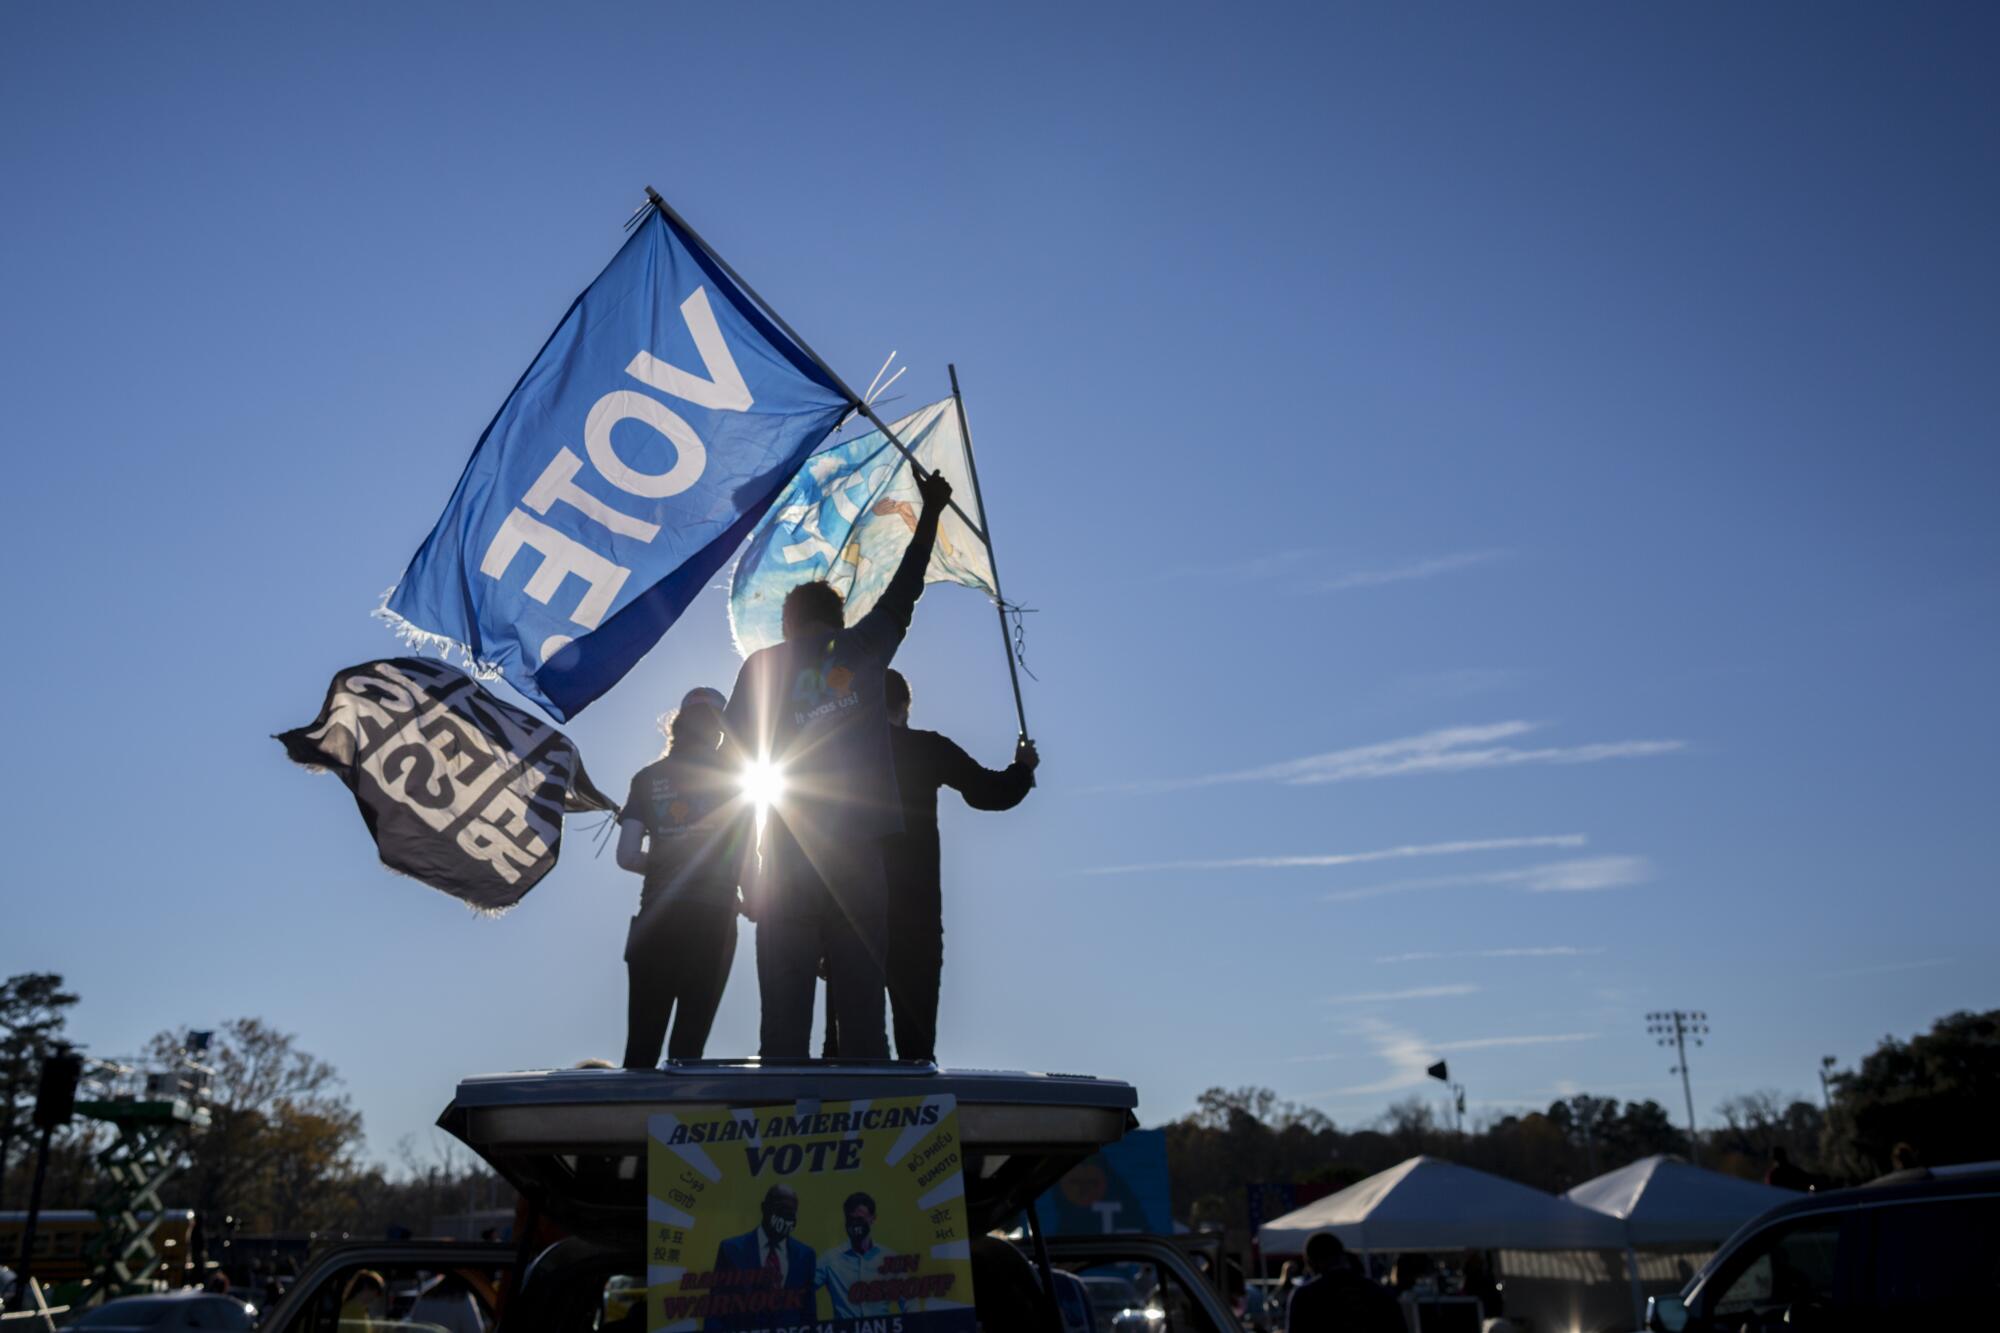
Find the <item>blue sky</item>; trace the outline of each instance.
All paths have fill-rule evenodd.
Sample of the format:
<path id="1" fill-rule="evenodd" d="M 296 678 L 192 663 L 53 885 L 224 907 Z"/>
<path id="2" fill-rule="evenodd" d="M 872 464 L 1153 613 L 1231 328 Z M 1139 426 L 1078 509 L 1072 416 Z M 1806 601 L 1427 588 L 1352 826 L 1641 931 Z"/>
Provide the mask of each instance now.
<path id="1" fill-rule="evenodd" d="M 309 719 L 333 670 L 395 649 L 368 613 L 434 521 L 479 431 L 653 183 L 852 381 L 901 351 L 905 411 L 962 373 L 1008 589 L 1030 607 L 1028 713 L 1046 758 L 1040 791 L 1009 816 L 947 808 L 947 955 L 941 1050 L 955 1063 L 1088 1071 L 1135 1081 L 1149 1124 L 1180 1114 L 1206 1085 L 1264 1084 L 1353 1124 L 1425 1086 L 1421 1063 L 1445 1055 L 1480 1111 L 1586 1090 L 1679 1103 L 1644 1012 L 1704 1008 L 1716 1033 L 1694 1062 L 1698 1110 L 1745 1089 L 1813 1090 L 1815 1068 L 1958 1008 L 1998 1005 L 1993 679 L 2000 597 L 1995 448 L 2000 19 L 1978 6 L 1106 6 L 206 7 L 9 5 L 0 16 L 0 365 L 6 366 L 11 838 L 0 970 L 60 970 L 83 995 L 74 1030 L 98 1054 L 130 1053 L 158 1029 L 259 1014 L 340 1067 L 382 1155 L 434 1118 L 459 1074 L 615 1056 L 622 1040 L 622 938 L 637 886 L 574 828 L 561 866 L 499 921 L 382 871 L 339 783 L 290 768 L 268 734 Z M 1014 729 L 990 607 L 949 586 L 927 595 L 903 661 L 918 718 L 999 763 Z M 711 590 L 645 662 L 571 728 L 599 781 L 616 790 L 657 748 L 649 720 L 689 686 L 734 676 L 722 595 Z M 710 1051 L 750 1051 L 757 1012 L 747 934 Z"/>

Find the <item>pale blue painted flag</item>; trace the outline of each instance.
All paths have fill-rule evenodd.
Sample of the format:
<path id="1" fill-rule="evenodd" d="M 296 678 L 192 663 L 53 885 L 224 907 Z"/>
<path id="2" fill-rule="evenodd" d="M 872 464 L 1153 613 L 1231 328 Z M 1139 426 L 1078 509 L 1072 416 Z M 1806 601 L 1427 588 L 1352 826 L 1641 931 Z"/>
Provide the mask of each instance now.
<path id="1" fill-rule="evenodd" d="M 754 530 L 738 562 L 731 585 L 730 614 L 737 647 L 745 655 L 780 641 L 782 601 L 793 586 L 824 578 L 844 595 L 850 625 L 873 606 L 895 571 L 911 539 L 922 504 L 909 463 L 879 430 L 821 451 L 808 460 Z M 925 467 L 954 483 L 954 501 L 983 529 L 986 523 L 969 482 L 970 468 L 954 400 L 948 398 L 891 423 L 891 429 Z M 994 577 L 988 546 L 957 513 L 945 511 L 925 581 L 954 582 L 994 594 Z"/>

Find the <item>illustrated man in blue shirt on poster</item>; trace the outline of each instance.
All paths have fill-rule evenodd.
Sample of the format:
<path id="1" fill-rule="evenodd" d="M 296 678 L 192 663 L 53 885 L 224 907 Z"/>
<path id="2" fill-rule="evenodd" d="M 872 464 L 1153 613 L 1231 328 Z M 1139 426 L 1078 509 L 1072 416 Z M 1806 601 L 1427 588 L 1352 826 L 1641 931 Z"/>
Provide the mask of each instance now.
<path id="1" fill-rule="evenodd" d="M 851 1194 L 843 1203 L 844 1225 L 850 1244 L 828 1253 L 819 1264 L 815 1282 L 830 1294 L 833 1318 L 839 1320 L 903 1312 L 903 1302 L 865 1299 L 854 1299 L 856 1284 L 879 1280 L 883 1261 L 895 1255 L 872 1239 L 872 1228 L 876 1218 L 876 1201 L 864 1191 Z"/>

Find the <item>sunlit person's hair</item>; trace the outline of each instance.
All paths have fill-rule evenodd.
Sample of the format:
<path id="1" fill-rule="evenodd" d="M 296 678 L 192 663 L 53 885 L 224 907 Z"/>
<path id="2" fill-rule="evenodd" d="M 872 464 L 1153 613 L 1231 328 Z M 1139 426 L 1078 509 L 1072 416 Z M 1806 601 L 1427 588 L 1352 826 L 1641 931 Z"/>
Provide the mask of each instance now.
<path id="1" fill-rule="evenodd" d="M 838 628 L 844 626 L 844 598 L 830 583 L 821 580 L 798 585 L 788 592 L 782 607 L 782 633 L 786 640 L 796 639 L 814 625 Z"/>
<path id="2" fill-rule="evenodd" d="M 657 721 L 664 740 L 661 756 L 665 757 L 683 744 L 695 749 L 713 749 L 720 739 L 721 727 L 720 716 L 708 704 L 697 704 L 669 711 L 660 715 Z"/>

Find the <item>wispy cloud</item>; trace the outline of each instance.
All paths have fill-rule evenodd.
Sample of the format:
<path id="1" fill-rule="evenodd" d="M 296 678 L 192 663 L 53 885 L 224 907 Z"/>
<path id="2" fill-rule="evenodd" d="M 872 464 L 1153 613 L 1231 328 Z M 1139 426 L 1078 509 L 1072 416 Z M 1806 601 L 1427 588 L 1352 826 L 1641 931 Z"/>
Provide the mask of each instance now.
<path id="1" fill-rule="evenodd" d="M 1687 748 L 1683 740 L 1631 740 L 1556 747 L 1525 748 L 1503 743 L 1539 729 L 1542 724 L 1519 719 L 1477 726 L 1445 728 L 1385 742 L 1321 753 L 1248 769 L 1204 775 L 1116 784 L 1099 790 L 1162 791 L 1228 784 L 1265 782 L 1300 785 L 1546 764 L 1571 765 L 1666 754 Z"/>
<path id="2" fill-rule="evenodd" d="M 1480 550 L 1449 554 L 1381 568 L 1352 571 L 1326 581 L 1320 585 L 1325 591 L 1339 591 L 1426 579 L 1492 562 L 1511 554 L 1504 550 Z"/>
<path id="3" fill-rule="evenodd" d="M 1956 961 L 1951 958 L 1932 958 L 1928 959 L 1873 964 L 1822 974 L 1829 979 L 1842 979 L 1934 968 L 1948 965 Z"/>
<path id="4" fill-rule="evenodd" d="M 1327 997 L 1326 1004 L 1353 1004 L 1390 1002 L 1417 999 L 1456 997 L 1478 993 L 1479 987 L 1471 984 L 1455 983 L 1409 988 L 1400 990 L 1369 992 Z"/>
<path id="5" fill-rule="evenodd" d="M 1427 1080 L 1426 1068 L 1442 1055 L 1479 1050 L 1565 1044 L 1596 1039 L 1600 1033 L 1584 1032 L 1502 1035 L 1430 1043 L 1411 1031 L 1376 1019 L 1359 1019 L 1352 1030 L 1373 1045 L 1376 1056 L 1389 1064 L 1390 1072 L 1379 1080 L 1327 1090 L 1320 1094 L 1301 1094 L 1305 1097 L 1392 1092 L 1421 1084 Z"/>
<path id="6" fill-rule="evenodd" d="M 1580 892 L 1605 890 L 1643 883 L 1653 877 L 1653 866 L 1643 857 L 1619 855 L 1568 860 L 1509 870 L 1396 881 L 1328 893 L 1323 900 L 1331 902 L 1346 902 L 1419 891 L 1478 886 L 1516 887 L 1529 892 Z"/>
<path id="7" fill-rule="evenodd" d="M 1088 868 L 1079 873 L 1099 875 L 1196 870 L 1318 868 L 1345 866 L 1431 856 L 1555 847 L 1583 847 L 1588 840 L 1585 834 L 1542 835 L 1406 845 L 1360 852 L 1245 857 L 1132 864 Z"/>
<path id="8" fill-rule="evenodd" d="M 1558 1044 L 1596 1039 L 1602 1034 L 1585 1032 L 1489 1037 L 1432 1044 L 1430 1049 L 1444 1053 L 1510 1047 Z"/>
<path id="9" fill-rule="evenodd" d="M 1602 954 L 1606 951 L 1601 947 L 1582 947 L 1566 945 L 1543 945 L 1439 952 L 1433 951 L 1420 951 L 1388 955 L 1377 958 L 1375 962 L 1383 964 L 1460 959 L 1488 959 L 1578 957 Z"/>

